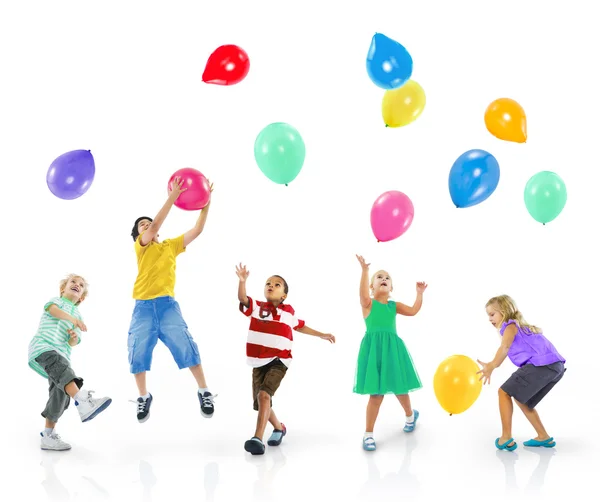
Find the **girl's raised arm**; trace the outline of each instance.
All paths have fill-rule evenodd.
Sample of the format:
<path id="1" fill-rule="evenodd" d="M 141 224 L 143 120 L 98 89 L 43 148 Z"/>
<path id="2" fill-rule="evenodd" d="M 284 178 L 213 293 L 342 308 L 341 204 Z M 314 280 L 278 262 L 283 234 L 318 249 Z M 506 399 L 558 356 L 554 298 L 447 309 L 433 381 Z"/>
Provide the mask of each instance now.
<path id="1" fill-rule="evenodd" d="M 371 299 L 369 291 L 369 268 L 370 264 L 367 264 L 362 256 L 356 255 L 362 269 L 359 294 L 360 294 L 360 302 L 363 309 L 369 309 L 371 306 Z"/>

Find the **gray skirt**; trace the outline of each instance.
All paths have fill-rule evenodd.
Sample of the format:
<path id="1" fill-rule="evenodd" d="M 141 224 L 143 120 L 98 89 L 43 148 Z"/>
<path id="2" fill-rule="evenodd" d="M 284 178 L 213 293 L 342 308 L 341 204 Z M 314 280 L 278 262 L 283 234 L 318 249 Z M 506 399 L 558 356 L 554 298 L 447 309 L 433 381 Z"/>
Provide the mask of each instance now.
<path id="1" fill-rule="evenodd" d="M 523 366 L 517 369 L 505 383 L 501 387 L 502 390 L 519 402 L 524 404 L 533 410 L 537 405 L 562 378 L 566 370 L 565 365 L 561 362 L 557 362 L 552 364 L 543 366 L 536 366 L 529 364 Z"/>

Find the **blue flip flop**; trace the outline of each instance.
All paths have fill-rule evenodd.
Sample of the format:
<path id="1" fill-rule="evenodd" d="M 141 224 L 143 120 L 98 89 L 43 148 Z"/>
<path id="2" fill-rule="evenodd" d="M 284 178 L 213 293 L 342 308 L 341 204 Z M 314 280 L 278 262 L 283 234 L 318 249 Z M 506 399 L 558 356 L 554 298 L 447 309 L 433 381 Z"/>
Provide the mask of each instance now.
<path id="1" fill-rule="evenodd" d="M 511 438 L 507 441 L 501 445 L 499 443 L 499 439 L 498 437 L 495 441 L 495 443 L 496 447 L 500 450 L 513 451 L 517 448 L 517 443 L 513 440 L 515 439 Z M 515 443 L 511 446 L 507 446 L 511 443 Z"/>
<path id="2" fill-rule="evenodd" d="M 539 441 L 534 439 L 530 439 L 530 440 L 524 442 L 523 445 L 529 447 L 540 447 L 551 448 L 557 445 L 556 444 L 556 443 L 552 437 L 549 438 L 543 441 Z"/>

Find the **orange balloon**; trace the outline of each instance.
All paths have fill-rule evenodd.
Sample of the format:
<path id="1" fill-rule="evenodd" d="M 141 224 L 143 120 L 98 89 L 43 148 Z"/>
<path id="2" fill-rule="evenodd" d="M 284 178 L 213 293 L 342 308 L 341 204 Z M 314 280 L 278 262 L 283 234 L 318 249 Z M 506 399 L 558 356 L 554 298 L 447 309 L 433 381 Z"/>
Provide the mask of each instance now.
<path id="1" fill-rule="evenodd" d="M 525 143 L 527 139 L 527 132 L 526 115 L 524 110 L 519 103 L 512 99 L 508 98 L 499 98 L 491 103 L 487 108 L 485 114 L 485 123 L 487 128 L 490 133 L 499 139 L 512 142 L 521 143 Z"/>

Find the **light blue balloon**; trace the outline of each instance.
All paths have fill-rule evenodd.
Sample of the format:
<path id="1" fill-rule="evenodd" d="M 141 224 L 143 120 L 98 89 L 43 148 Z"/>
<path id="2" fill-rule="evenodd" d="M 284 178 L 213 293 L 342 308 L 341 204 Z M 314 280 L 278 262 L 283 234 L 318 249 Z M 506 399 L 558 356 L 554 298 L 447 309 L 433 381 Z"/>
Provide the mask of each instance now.
<path id="1" fill-rule="evenodd" d="M 449 178 L 449 189 L 452 200 L 457 208 L 466 208 L 479 204 L 489 198 L 496 189 L 499 183 L 500 173 L 499 165 L 494 156 L 483 150 L 473 149 L 462 154 L 454 163 L 450 171 Z"/>
<path id="2" fill-rule="evenodd" d="M 386 90 L 396 89 L 400 87 L 410 79 L 413 69 L 413 60 L 406 48 L 396 41 L 380 33 L 377 33 L 373 36 L 366 60 L 366 66 L 368 75 L 375 85 Z"/>

